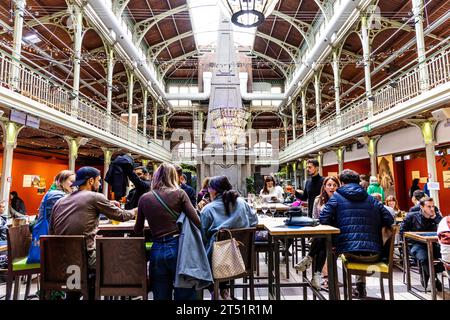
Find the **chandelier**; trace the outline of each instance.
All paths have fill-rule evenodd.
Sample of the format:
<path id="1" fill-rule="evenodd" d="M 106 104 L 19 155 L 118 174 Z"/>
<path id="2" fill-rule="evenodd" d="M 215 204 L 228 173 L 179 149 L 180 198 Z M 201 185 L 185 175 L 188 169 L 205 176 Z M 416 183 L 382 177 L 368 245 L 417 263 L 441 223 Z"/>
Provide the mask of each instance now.
<path id="1" fill-rule="evenodd" d="M 222 0 L 223 6 L 227 12 L 231 15 L 231 19 L 234 24 L 240 27 L 248 28 L 252 27 L 256 27 L 260 25 L 264 22 L 265 18 L 269 16 L 272 12 L 277 4 L 278 0 Z"/>
<path id="2" fill-rule="evenodd" d="M 245 131 L 247 123 L 250 113 L 245 110 L 241 108 L 218 108 L 210 111 L 210 115 L 212 118 L 212 124 L 214 129 L 216 129 L 221 142 L 227 149 L 232 150 L 237 143 L 239 138 L 245 137 Z"/>

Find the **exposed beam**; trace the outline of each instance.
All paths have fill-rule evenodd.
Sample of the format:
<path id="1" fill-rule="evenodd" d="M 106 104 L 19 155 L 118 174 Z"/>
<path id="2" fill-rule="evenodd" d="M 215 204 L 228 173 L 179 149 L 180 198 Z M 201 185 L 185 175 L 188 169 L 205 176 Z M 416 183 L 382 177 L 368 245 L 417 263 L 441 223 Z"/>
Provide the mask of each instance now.
<path id="1" fill-rule="evenodd" d="M 293 25 L 296 30 L 300 33 L 306 42 L 307 46 L 311 48 L 311 44 L 310 42 L 308 33 L 311 27 L 311 25 L 307 23 L 290 16 L 279 11 L 273 11 L 273 15 L 282 19 Z"/>
<path id="2" fill-rule="evenodd" d="M 159 22 L 168 17 L 175 14 L 188 10 L 188 6 L 185 4 L 164 12 L 141 21 L 135 24 L 134 28 L 134 32 L 133 36 L 136 46 L 139 46 L 146 33 L 154 26 Z"/>
<path id="3" fill-rule="evenodd" d="M 284 42 L 277 38 L 271 36 L 257 30 L 256 35 L 256 36 L 272 42 L 276 44 L 282 48 L 283 50 L 287 52 L 293 61 L 297 60 L 296 59 L 296 55 L 298 54 L 298 48 L 285 42 Z"/>
<path id="4" fill-rule="evenodd" d="M 287 73 L 289 66 L 264 54 L 254 50 L 253 51 L 252 49 L 251 54 L 257 55 L 256 56 L 268 61 L 268 62 L 272 63 L 274 67 L 277 67 L 279 71 L 281 71 L 284 77 L 287 78 Z"/>
<path id="5" fill-rule="evenodd" d="M 148 56 L 150 60 L 156 59 L 162 51 L 169 47 L 172 44 L 176 42 L 194 35 L 192 30 L 190 31 L 189 31 L 166 40 L 153 46 L 149 48 L 148 52 Z"/>

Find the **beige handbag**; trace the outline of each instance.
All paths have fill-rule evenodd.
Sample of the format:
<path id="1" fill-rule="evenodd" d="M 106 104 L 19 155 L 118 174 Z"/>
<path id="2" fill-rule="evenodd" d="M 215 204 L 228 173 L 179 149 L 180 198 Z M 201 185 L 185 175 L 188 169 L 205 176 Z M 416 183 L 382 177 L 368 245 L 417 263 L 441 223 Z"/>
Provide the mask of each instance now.
<path id="1" fill-rule="evenodd" d="M 213 246 L 212 257 L 212 270 L 214 279 L 223 279 L 230 278 L 245 274 L 246 271 L 244 261 L 238 246 L 240 244 L 237 240 L 232 237 L 231 232 L 227 229 L 223 229 L 223 231 L 227 231 L 230 235 L 230 239 L 219 241 L 214 242 Z"/>

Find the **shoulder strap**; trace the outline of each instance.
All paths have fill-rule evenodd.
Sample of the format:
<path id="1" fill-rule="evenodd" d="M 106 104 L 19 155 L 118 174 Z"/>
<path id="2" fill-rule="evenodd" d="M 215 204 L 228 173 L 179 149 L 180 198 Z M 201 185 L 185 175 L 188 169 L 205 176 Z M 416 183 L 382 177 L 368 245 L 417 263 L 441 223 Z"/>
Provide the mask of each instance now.
<path id="1" fill-rule="evenodd" d="M 156 191 L 152 190 L 151 193 L 155 196 L 158 201 L 172 217 L 176 220 L 178 219 L 179 215 L 178 213 L 177 213 L 169 207 L 157 193 Z"/>

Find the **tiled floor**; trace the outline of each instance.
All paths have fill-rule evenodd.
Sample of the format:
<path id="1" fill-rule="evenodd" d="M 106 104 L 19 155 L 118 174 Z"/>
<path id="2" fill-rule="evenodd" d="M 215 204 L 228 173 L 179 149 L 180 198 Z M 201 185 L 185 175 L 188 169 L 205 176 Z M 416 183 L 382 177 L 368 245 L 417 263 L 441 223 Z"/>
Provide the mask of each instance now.
<path id="1" fill-rule="evenodd" d="M 407 292 L 406 288 L 406 284 L 403 283 L 403 274 L 401 270 L 395 267 L 394 278 L 394 292 L 395 300 L 418 300 L 418 298 L 412 294 Z M 303 288 L 282 288 L 282 300 L 303 300 Z M 368 296 L 380 298 L 379 281 L 377 277 L 367 278 L 367 290 Z M 285 265 L 284 263 L 280 266 L 282 282 L 288 281 L 292 282 L 301 280 L 300 274 L 290 267 L 290 280 L 285 280 Z M 266 300 L 268 297 L 267 288 L 256 288 L 255 299 L 260 300 Z M 260 276 L 267 276 L 267 266 L 264 261 L 262 253 L 260 256 Z M 418 274 L 413 272 L 412 275 L 412 284 L 419 288 L 421 288 Z M 6 288 L 6 283 L 0 283 L 0 299 L 4 299 Z M 444 284 L 446 288 L 446 300 L 450 300 L 449 282 L 448 281 Z M 338 261 L 338 272 L 339 282 L 342 283 L 342 270 L 340 266 L 340 261 Z M 35 293 L 37 289 L 36 279 L 34 279 L 32 284 L 31 293 Z M 236 289 L 236 296 L 238 299 L 242 298 L 242 289 Z M 204 299 L 208 300 L 212 297 L 206 289 L 204 292 Z M 25 291 L 25 285 L 23 284 L 20 291 L 20 299 L 22 299 Z M 387 298 L 389 297 L 387 281 L 385 279 L 385 293 Z M 431 293 L 421 294 L 425 299 L 431 300 Z M 308 301 L 313 298 L 311 290 L 308 290 Z M 322 289 L 321 293 L 326 297 L 328 297 L 328 293 Z M 442 293 L 438 292 L 437 299 L 442 300 Z M 256 283 L 266 283 L 267 280 L 257 280 Z M 341 286 L 340 289 L 341 299 L 343 299 L 343 289 Z M 150 292 L 149 299 L 152 299 L 152 294 Z M 308 277 L 310 277 L 310 271 L 308 271 Z"/>

